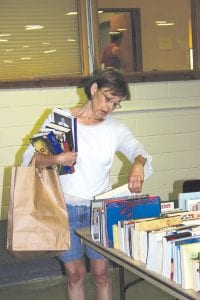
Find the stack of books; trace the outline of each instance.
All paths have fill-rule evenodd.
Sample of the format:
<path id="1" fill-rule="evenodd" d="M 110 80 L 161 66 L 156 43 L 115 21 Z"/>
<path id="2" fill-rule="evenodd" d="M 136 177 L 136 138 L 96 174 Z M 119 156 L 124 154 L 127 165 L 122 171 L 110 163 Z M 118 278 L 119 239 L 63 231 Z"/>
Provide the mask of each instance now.
<path id="1" fill-rule="evenodd" d="M 77 139 L 77 119 L 65 110 L 59 108 L 55 108 L 52 112 L 52 122 L 50 122 L 40 129 L 39 132 L 29 139 L 31 143 L 37 152 L 47 155 L 55 154 L 59 154 L 66 151 L 71 151 L 78 152 Z M 58 171 L 59 175 L 71 174 L 75 171 L 74 167 L 68 166 L 57 166 Z"/>
<path id="2" fill-rule="evenodd" d="M 100 242 L 105 246 L 112 247 L 122 252 L 131 258 L 139 262 L 145 266 L 147 270 L 154 272 L 178 284 L 184 289 L 191 289 L 200 293 L 200 227 L 199 192 L 184 194 L 179 195 L 179 202 L 180 206 L 176 210 L 171 202 L 160 203 L 160 198 L 146 195 L 132 195 L 125 196 L 127 186 L 122 186 L 107 193 L 97 196 L 92 205 L 92 215 L 91 232 L 93 239 Z M 117 197 L 113 197 L 116 193 Z"/>

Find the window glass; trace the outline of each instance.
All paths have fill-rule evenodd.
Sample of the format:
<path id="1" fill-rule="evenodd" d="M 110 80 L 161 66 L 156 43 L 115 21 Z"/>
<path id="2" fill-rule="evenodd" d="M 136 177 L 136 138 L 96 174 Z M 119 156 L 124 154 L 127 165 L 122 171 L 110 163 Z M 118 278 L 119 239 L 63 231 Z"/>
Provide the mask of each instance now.
<path id="1" fill-rule="evenodd" d="M 193 53 L 191 15 L 191 0 L 124 0 L 122 5 L 122 1 L 112 1 L 98 0 L 99 44 L 100 61 L 102 64 L 102 59 L 103 51 L 107 45 L 106 52 L 109 57 L 106 62 L 110 59 L 113 63 L 119 60 L 119 52 L 125 61 L 124 72 L 134 72 L 139 71 L 143 72 L 154 71 L 168 71 L 193 70 Z M 119 35 L 123 35 L 120 44 L 116 44 L 112 39 L 114 35 Z"/>
<path id="2" fill-rule="evenodd" d="M 36 78 L 48 78 L 82 73 L 82 68 L 80 50 L 81 47 L 80 42 L 79 24 L 78 5 L 78 1 L 74 0 L 7 0 L 0 3 L 0 45 L 0 81 L 35 79 Z"/>

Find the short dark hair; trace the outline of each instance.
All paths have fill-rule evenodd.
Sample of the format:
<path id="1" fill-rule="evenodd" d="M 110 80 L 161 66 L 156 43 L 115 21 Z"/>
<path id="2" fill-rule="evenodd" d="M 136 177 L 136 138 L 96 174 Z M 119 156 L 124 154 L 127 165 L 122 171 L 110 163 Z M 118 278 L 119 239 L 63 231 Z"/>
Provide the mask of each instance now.
<path id="1" fill-rule="evenodd" d="M 98 72 L 89 78 L 85 85 L 84 89 L 85 93 L 90 101 L 91 99 L 91 88 L 92 84 L 96 82 L 98 86 L 99 89 L 104 88 L 108 88 L 112 93 L 112 94 L 120 97 L 127 100 L 130 99 L 130 93 L 128 83 L 123 73 L 120 71 L 114 68 L 110 67 Z"/>

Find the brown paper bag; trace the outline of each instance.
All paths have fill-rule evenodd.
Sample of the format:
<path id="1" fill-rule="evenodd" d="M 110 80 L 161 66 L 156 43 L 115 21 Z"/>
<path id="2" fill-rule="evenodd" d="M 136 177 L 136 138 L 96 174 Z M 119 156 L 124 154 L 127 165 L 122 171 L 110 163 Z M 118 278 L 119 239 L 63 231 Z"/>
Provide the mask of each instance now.
<path id="1" fill-rule="evenodd" d="M 8 214 L 7 243 L 7 249 L 17 256 L 29 253 L 34 255 L 39 254 L 63 251 L 70 249 L 70 235 L 68 218 L 68 214 L 66 209 L 58 175 L 55 169 L 37 169 L 33 163 L 32 165 L 27 167 L 21 166 L 13 166 L 12 169 L 11 179 L 10 198 Z"/>

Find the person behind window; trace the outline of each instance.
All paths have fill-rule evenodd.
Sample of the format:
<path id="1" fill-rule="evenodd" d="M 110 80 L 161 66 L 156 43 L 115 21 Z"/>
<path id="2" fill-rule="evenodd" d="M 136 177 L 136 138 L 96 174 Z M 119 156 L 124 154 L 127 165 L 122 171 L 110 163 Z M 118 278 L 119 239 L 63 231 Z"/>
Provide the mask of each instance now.
<path id="1" fill-rule="evenodd" d="M 91 201 L 95 196 L 111 189 L 111 183 L 110 172 L 114 157 L 116 152 L 120 151 L 129 159 L 132 164 L 129 174 L 127 178 L 129 190 L 137 193 L 141 192 L 144 179 L 152 173 L 151 162 L 152 158 L 144 149 L 142 145 L 125 125 L 117 119 L 110 115 L 115 109 L 119 108 L 123 100 L 130 98 L 130 94 L 128 84 L 122 72 L 113 68 L 107 68 L 90 77 L 85 83 L 84 90 L 88 100 L 82 107 L 67 109 L 68 112 L 77 117 L 78 147 L 78 153 L 70 152 L 49 156 L 34 152 L 32 145 L 29 145 L 23 156 L 23 164 L 28 165 L 33 156 L 36 155 L 36 166 L 41 167 L 46 167 L 57 164 L 60 165 L 74 165 L 75 173 L 60 176 L 60 180 L 64 197 L 66 202 L 69 218 L 71 242 L 71 249 L 62 253 L 59 258 L 64 264 L 67 276 L 68 294 L 70 300 L 85 300 L 84 283 L 86 268 L 84 258 L 84 253 L 90 258 L 90 270 L 95 284 L 96 292 L 96 299 L 112 300 L 112 289 L 111 280 L 109 274 L 109 261 L 97 252 L 82 244 L 80 239 L 74 232 L 77 228 L 90 226 L 90 216 Z M 43 125 L 52 121 L 51 113 Z"/>
<path id="2" fill-rule="evenodd" d="M 126 66 L 125 60 L 124 60 L 122 51 L 120 46 L 123 36 L 122 32 L 121 32 L 115 31 L 117 32 L 110 32 L 110 37 L 111 41 L 109 45 L 107 45 L 105 49 L 104 48 L 102 57 L 101 61 L 101 64 L 103 69 L 109 67 L 113 67 L 117 69 L 124 70 Z"/>

